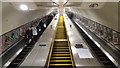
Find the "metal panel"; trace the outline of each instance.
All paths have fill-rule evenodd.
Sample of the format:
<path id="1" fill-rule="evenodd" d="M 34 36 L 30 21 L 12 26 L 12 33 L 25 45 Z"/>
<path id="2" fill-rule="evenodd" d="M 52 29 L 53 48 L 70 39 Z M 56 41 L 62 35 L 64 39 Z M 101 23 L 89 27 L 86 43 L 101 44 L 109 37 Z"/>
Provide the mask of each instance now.
<path id="1" fill-rule="evenodd" d="M 103 66 L 97 59 L 88 46 L 88 45 L 84 40 L 77 30 L 74 25 L 65 13 L 64 15 L 65 19 L 65 23 L 67 31 L 67 33 L 69 37 L 70 42 L 73 55 L 74 60 L 77 67 L 82 66 Z M 88 58 L 84 58 L 86 59 L 79 58 L 77 51 L 76 47 L 75 49 L 75 44 L 83 44 L 83 48 L 85 48 L 89 49 L 89 50 L 93 56 L 95 58 L 90 59 Z"/>
<path id="2" fill-rule="evenodd" d="M 57 14 L 52 21 L 45 31 L 42 35 L 38 41 L 34 46 L 34 47 L 31 52 L 30 52 L 26 58 L 20 66 L 44 66 L 47 60 L 48 54 L 49 54 L 49 50 L 51 45 L 51 42 L 54 36 L 55 29 L 58 21 L 59 15 L 60 14 Z M 38 46 L 41 44 L 45 44 L 47 46 Z M 57 19 L 58 20 L 55 19 L 56 17 Z"/>

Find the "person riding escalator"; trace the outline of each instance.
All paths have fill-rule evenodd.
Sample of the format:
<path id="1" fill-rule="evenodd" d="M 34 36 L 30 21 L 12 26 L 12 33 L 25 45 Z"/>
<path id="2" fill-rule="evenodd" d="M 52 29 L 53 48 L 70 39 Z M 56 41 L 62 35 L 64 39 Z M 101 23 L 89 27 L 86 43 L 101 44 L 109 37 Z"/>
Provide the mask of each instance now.
<path id="1" fill-rule="evenodd" d="M 33 37 L 32 28 L 30 27 L 28 27 L 28 30 L 26 32 L 25 37 L 27 41 L 27 43 L 30 43 L 32 41 Z"/>

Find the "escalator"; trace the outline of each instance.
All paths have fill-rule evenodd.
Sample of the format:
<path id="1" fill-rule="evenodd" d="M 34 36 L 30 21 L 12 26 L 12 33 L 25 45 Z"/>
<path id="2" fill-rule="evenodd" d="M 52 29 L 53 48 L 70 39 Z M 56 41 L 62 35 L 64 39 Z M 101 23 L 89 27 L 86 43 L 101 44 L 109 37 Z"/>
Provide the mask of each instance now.
<path id="1" fill-rule="evenodd" d="M 19 53 L 21 54 L 18 54 L 14 60 L 9 64 L 10 65 L 6 67 L 9 68 L 18 68 L 20 65 L 24 60 L 26 56 L 27 56 L 34 46 L 34 45 L 40 36 L 41 36 L 45 29 L 43 30 L 39 33 L 38 34 L 36 39 L 34 40 L 36 41 L 31 41 L 31 42 L 27 44 L 28 45 L 24 47 L 24 49 Z"/>
<path id="2" fill-rule="evenodd" d="M 57 27 L 55 37 L 53 42 L 52 47 L 50 54 L 49 61 L 48 62 L 48 66 L 46 67 L 50 68 L 63 67 L 64 67 L 67 68 L 65 67 L 71 68 L 75 67 L 74 66 L 72 55 L 71 50 L 69 45 L 69 41 L 67 36 L 65 27 L 64 20 L 63 16 L 60 16 Z"/>
<path id="3" fill-rule="evenodd" d="M 33 39 L 35 40 L 30 42 L 31 43 L 25 44 L 28 45 L 24 47 L 24 48 L 15 58 L 9 65 L 10 66 L 5 67 L 8 68 L 19 68 L 21 64 L 29 53 L 32 49 L 39 38 L 45 30 L 47 28 L 41 28 L 41 30 L 38 34 L 36 38 L 37 39 Z M 42 27 L 44 25 L 40 25 L 37 27 Z M 51 23 L 49 21 L 47 26 Z"/>
<path id="4" fill-rule="evenodd" d="M 117 68 L 113 62 L 109 59 L 97 45 L 86 35 L 84 31 L 80 28 L 79 27 L 74 21 L 73 19 L 72 21 L 74 25 L 75 25 L 79 32 L 88 44 L 91 49 L 95 55 L 96 55 L 98 59 L 104 66 L 104 68 Z"/>

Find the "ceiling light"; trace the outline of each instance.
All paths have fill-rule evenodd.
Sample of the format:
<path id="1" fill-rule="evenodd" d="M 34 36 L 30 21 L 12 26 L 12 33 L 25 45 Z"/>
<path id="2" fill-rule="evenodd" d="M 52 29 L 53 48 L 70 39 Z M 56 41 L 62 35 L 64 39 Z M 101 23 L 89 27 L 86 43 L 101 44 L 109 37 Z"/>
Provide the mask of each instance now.
<path id="1" fill-rule="evenodd" d="M 90 8 L 94 8 L 98 7 L 98 4 L 97 3 L 89 5 Z"/>
<path id="2" fill-rule="evenodd" d="M 21 4 L 20 7 L 21 10 L 28 10 L 28 6 L 23 4 Z"/>

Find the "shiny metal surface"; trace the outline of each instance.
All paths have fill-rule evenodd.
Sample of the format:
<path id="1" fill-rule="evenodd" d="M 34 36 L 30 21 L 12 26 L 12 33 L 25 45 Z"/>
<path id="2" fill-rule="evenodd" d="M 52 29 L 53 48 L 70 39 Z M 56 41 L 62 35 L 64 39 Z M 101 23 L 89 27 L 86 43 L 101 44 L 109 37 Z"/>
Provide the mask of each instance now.
<path id="1" fill-rule="evenodd" d="M 79 27 L 83 30 L 94 43 L 104 52 L 102 53 L 106 53 L 105 54 L 117 67 L 119 64 L 119 57 L 118 59 L 119 55 L 119 52 L 118 52 L 113 48 L 110 47 L 111 45 L 99 38 L 95 35 L 93 35 L 95 34 L 89 31 L 84 27 L 83 28 L 83 24 L 82 26 L 79 20 L 74 21 L 76 22 Z"/>
<path id="2" fill-rule="evenodd" d="M 50 53 L 47 65 L 47 68 L 52 68 L 65 67 L 63 66 L 67 67 L 74 68 L 74 64 L 72 55 L 69 43 L 69 40 L 66 33 L 64 18 L 63 16 L 60 16 L 59 19 L 55 34 L 55 39 L 54 37 L 53 43 L 51 47 Z M 65 58 L 68 57 L 70 58 Z"/>
<path id="3" fill-rule="evenodd" d="M 46 63 L 49 52 L 50 46 L 51 46 L 51 42 L 54 36 L 55 29 L 58 21 L 59 15 L 60 14 L 57 14 L 47 28 L 43 34 L 38 41 L 34 46 L 34 47 L 31 52 L 30 52 L 26 58 L 20 66 L 45 66 L 45 62 Z M 41 44 L 45 44 L 47 46 L 38 46 Z M 57 19 L 58 20 L 55 19 L 56 17 Z"/>
<path id="4" fill-rule="evenodd" d="M 76 65 L 76 67 L 85 66 L 97 66 L 98 67 L 103 66 L 97 59 L 90 49 L 89 49 L 88 45 L 84 40 L 75 27 L 71 21 L 66 14 L 64 14 L 65 20 L 64 19 L 65 23 L 65 24 L 68 36 L 69 36 L 70 43 L 73 55 L 74 60 Z M 75 49 L 75 44 L 83 44 L 83 48 L 88 48 L 94 58 L 79 58 L 77 51 L 76 47 Z"/>

